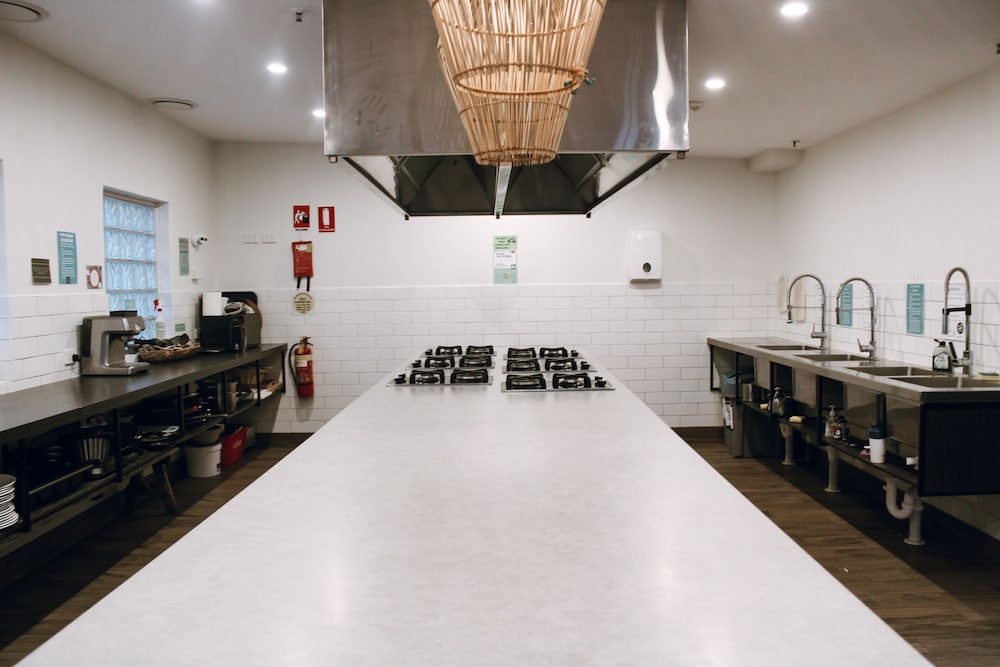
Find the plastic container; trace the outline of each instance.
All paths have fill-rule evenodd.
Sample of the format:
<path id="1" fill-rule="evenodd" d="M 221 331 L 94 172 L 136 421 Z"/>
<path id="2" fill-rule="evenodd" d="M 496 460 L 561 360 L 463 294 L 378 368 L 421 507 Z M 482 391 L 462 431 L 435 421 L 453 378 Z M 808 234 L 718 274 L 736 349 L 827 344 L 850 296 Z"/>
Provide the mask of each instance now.
<path id="1" fill-rule="evenodd" d="M 878 426 L 870 426 L 868 430 L 869 432 L 869 455 L 871 463 L 884 463 L 885 459 L 885 453 L 886 443 L 884 430 Z"/>
<path id="2" fill-rule="evenodd" d="M 221 456 L 221 463 L 222 467 L 229 467 L 243 458 L 248 430 L 247 426 L 239 426 L 230 433 L 227 433 L 222 436 L 220 441 L 222 449 Z"/>
<path id="3" fill-rule="evenodd" d="M 221 454 L 222 446 L 219 442 L 211 445 L 199 445 L 188 442 L 184 448 L 188 473 L 191 478 L 211 478 L 219 475 L 221 471 Z"/>

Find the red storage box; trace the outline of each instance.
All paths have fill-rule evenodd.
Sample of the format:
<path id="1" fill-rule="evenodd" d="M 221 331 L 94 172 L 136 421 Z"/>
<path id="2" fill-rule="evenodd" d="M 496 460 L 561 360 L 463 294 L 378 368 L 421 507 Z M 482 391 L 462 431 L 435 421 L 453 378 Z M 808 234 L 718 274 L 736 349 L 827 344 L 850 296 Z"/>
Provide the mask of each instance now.
<path id="1" fill-rule="evenodd" d="M 221 466 L 224 468 L 232 465 L 243 458 L 248 430 L 248 426 L 242 425 L 231 432 L 225 433 L 220 439 L 221 447 Z"/>

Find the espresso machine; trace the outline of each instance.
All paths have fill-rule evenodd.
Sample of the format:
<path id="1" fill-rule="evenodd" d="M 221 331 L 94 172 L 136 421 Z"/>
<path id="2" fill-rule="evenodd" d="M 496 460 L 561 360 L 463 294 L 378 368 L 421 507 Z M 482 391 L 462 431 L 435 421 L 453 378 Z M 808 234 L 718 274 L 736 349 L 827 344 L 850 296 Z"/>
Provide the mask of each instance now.
<path id="1" fill-rule="evenodd" d="M 144 319 L 136 315 L 111 315 L 87 317 L 83 318 L 81 330 L 81 375 L 131 375 L 149 368 L 149 362 L 135 361 L 126 361 L 125 356 L 127 346 L 134 337 L 145 329 Z"/>

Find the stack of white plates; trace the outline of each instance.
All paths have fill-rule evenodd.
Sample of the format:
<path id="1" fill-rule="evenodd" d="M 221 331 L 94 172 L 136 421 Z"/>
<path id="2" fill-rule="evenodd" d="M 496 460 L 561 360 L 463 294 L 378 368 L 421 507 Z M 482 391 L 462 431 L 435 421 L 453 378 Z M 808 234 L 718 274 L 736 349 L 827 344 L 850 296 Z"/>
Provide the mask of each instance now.
<path id="1" fill-rule="evenodd" d="M 19 516 L 14 506 L 14 502 L 16 478 L 7 474 L 0 474 L 0 530 L 14 525 L 19 521 Z"/>

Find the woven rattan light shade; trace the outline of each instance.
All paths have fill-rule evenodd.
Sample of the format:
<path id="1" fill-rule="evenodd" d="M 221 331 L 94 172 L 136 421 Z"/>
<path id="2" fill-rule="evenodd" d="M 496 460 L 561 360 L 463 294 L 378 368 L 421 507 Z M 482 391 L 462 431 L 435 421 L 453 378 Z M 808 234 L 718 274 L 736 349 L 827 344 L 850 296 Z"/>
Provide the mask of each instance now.
<path id="1" fill-rule="evenodd" d="M 477 162 L 486 165 L 508 164 L 518 166 L 545 163 L 555 157 L 574 91 L 585 78 L 585 70 L 606 0 L 429 0 L 439 34 L 438 56 Z"/>

